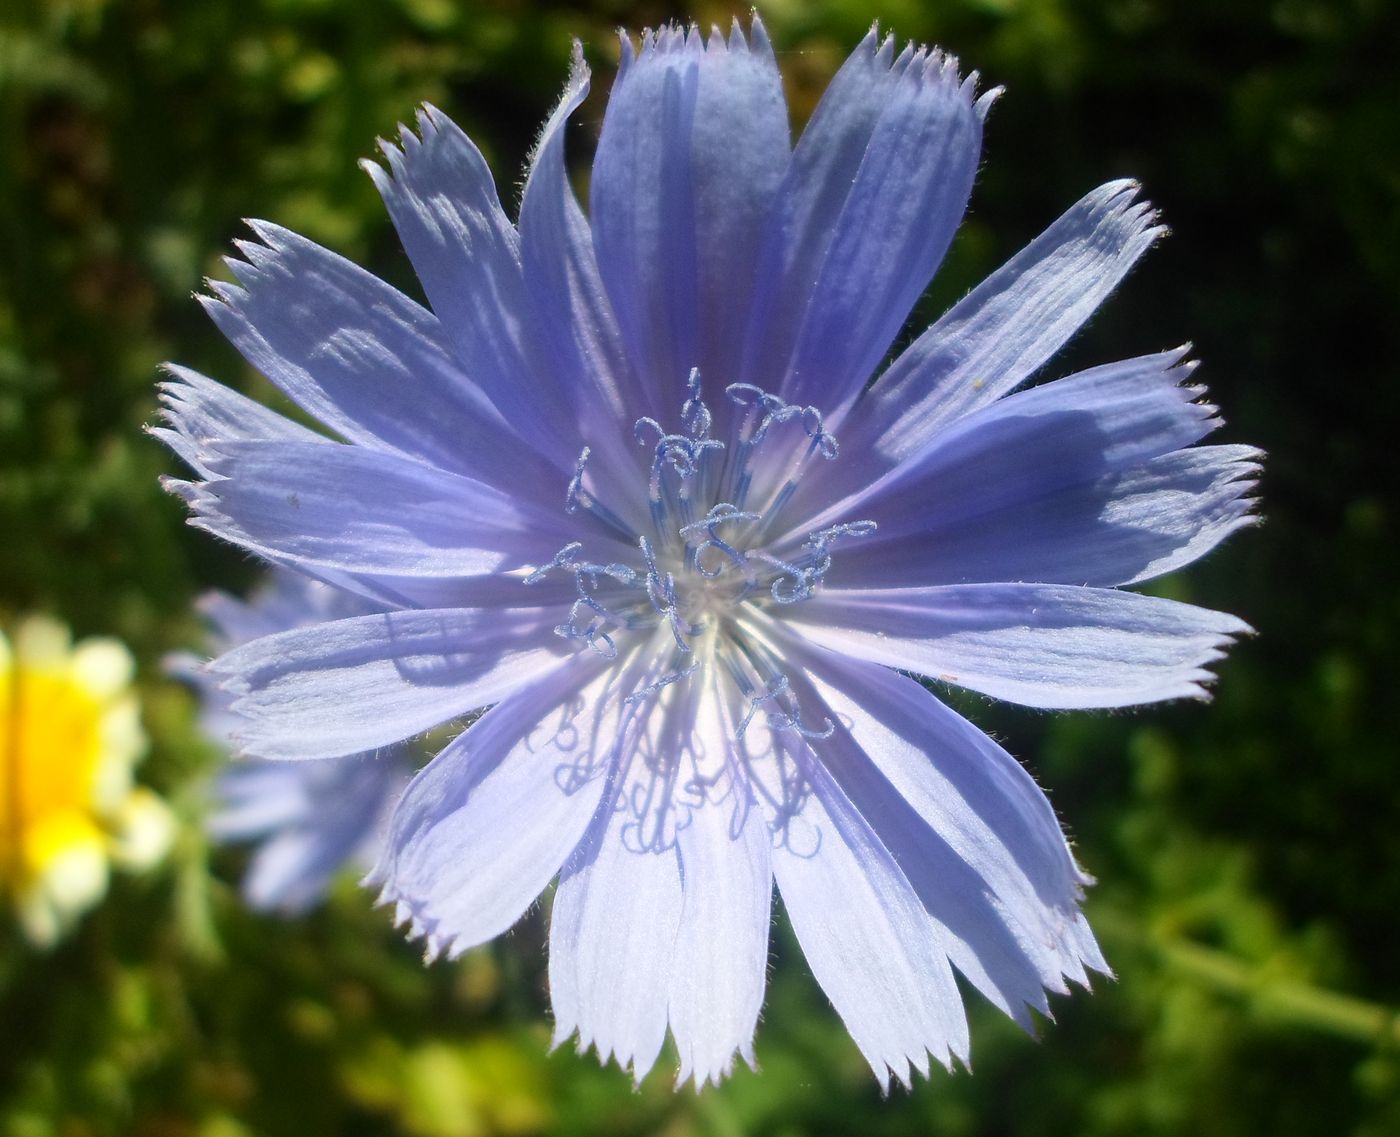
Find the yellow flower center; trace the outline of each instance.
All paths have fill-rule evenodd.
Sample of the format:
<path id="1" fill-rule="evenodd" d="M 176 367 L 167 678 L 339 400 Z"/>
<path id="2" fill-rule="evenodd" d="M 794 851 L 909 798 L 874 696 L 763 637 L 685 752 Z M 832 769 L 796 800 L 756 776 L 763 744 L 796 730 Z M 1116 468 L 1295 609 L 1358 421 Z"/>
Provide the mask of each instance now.
<path id="1" fill-rule="evenodd" d="M 92 815 L 99 804 L 98 772 L 103 754 L 103 705 L 64 669 L 44 669 L 27 666 L 21 661 L 11 661 L 0 681 L 0 879 L 16 888 L 36 877 L 54 858 L 79 846 L 102 842 L 103 836 Z"/>

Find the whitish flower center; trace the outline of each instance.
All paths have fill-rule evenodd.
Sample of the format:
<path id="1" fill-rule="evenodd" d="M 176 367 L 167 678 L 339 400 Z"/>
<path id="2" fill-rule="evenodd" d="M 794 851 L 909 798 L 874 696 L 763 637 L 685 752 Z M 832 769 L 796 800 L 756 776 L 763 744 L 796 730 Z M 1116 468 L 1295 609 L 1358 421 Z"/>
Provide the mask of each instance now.
<path id="1" fill-rule="evenodd" d="M 572 573 L 578 594 L 567 620 L 554 629 L 559 636 L 578 641 L 605 658 L 616 658 L 625 636 L 650 636 L 668 665 L 637 696 L 683 680 L 711 661 L 725 668 L 750 706 L 744 726 L 762 709 L 772 726 L 803 730 L 797 712 L 785 704 L 788 680 L 751 630 L 755 619 L 812 597 L 831 566 L 835 544 L 873 532 L 874 521 L 856 521 L 801 533 L 784 517 L 805 471 L 815 462 L 835 460 L 839 449 L 816 407 L 797 407 L 750 384 L 728 386 L 728 440 L 712 437 L 714 418 L 702 398 L 698 370 L 692 371 L 681 413 L 681 432 L 671 433 L 652 417 L 637 420 L 634 432 L 638 444 L 650 448 L 651 459 L 646 478 L 648 524 L 639 532 L 586 487 L 589 448 L 582 452 L 565 500 L 568 513 L 584 515 L 638 551 L 633 559 L 605 563 L 589 560 L 584 542 L 571 542 L 525 580 L 528 585 L 558 571 Z"/>

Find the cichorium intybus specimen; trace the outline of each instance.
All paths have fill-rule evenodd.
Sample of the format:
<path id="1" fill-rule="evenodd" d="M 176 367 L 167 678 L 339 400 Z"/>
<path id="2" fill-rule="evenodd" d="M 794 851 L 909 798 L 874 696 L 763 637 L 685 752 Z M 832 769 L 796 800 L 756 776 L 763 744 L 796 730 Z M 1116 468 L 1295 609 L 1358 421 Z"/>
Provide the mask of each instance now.
<path id="1" fill-rule="evenodd" d="M 1130 358 L 1022 390 L 1161 233 L 1130 181 L 1093 190 L 883 368 L 881 363 L 952 239 L 973 183 L 991 101 L 948 55 L 869 34 L 841 68 L 794 146 L 773 51 L 756 17 L 747 34 L 665 28 L 624 44 L 582 210 L 565 175 L 564 126 L 588 90 L 581 55 L 531 158 L 517 223 L 504 213 L 483 156 L 446 116 L 428 107 L 370 170 L 416 271 L 427 307 L 301 236 L 262 222 L 204 303 L 246 358 L 327 431 L 318 434 L 182 367 L 170 369 L 164 436 L 197 476 L 170 484 L 209 532 L 390 609 L 261 638 L 227 653 L 213 668 L 238 693 L 248 752 L 275 759 L 331 757 L 385 746 L 490 705 L 410 783 L 373 877 L 430 954 L 454 956 L 509 929 L 555 878 L 548 968 L 557 1033 L 645 1075 L 671 1030 L 684 1080 L 719 1081 L 751 1048 L 765 983 L 772 889 L 775 885 L 812 970 L 883 1085 L 968 1055 L 968 1031 L 954 970 L 1019 1023 L 1105 963 L 1079 908 L 1084 883 L 1047 799 L 1019 764 L 913 676 L 1041 708 L 1117 707 L 1202 694 L 1209 664 L 1246 625 L 1231 616 L 1125 590 L 1195 560 L 1249 520 L 1255 449 L 1198 443 L 1218 425 L 1183 349 Z"/>

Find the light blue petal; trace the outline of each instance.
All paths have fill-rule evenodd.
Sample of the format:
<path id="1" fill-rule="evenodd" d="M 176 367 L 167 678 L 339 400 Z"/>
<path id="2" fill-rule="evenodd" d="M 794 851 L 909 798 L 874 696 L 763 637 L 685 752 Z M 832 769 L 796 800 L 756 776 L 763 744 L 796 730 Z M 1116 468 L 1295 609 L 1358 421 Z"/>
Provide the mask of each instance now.
<path id="1" fill-rule="evenodd" d="M 932 516 L 924 533 L 868 549 L 860 542 L 840 551 L 826 580 L 831 588 L 895 588 L 968 582 L 1031 581 L 1115 587 L 1152 578 L 1194 562 L 1238 529 L 1257 523 L 1249 493 L 1257 475 L 1260 452 L 1244 446 L 1202 446 L 1165 455 L 1133 469 L 1050 490 L 1045 495 L 947 520 Z"/>
<path id="2" fill-rule="evenodd" d="M 214 787 L 215 808 L 205 821 L 205 830 L 214 841 L 243 841 L 263 837 L 304 817 L 310 805 L 305 793 L 305 778 L 298 776 L 299 763 L 235 760 L 219 774 Z M 217 740 L 227 743 L 226 735 Z"/>
<path id="3" fill-rule="evenodd" d="M 477 384 L 496 409 L 523 439 L 540 442 L 539 452 L 570 474 L 580 446 L 576 419 L 561 388 L 546 369 L 539 368 L 531 346 L 537 338 L 536 318 L 523 282 L 518 235 L 501 208 L 491 174 L 480 152 L 459 127 L 434 107 L 425 107 L 418 116 L 418 135 L 402 127 L 398 144 L 380 143 L 390 171 L 370 162 L 363 163 L 383 198 L 433 309 L 453 347 L 462 370 Z"/>
<path id="4" fill-rule="evenodd" d="M 1213 406 L 1196 401 L 1204 389 L 1182 385 L 1194 368 L 1180 350 L 1108 364 L 1007 397 L 957 421 L 894 470 L 819 515 L 813 528 L 857 518 L 875 520 L 878 531 L 861 541 L 857 552 L 864 560 L 880 547 L 976 517 L 982 517 L 1126 470 L 1192 444 L 1220 425 Z"/>
<path id="5" fill-rule="evenodd" d="M 297 628 L 236 647 L 213 662 L 209 669 L 239 695 L 233 709 L 249 720 L 238 741 L 243 751 L 267 758 L 304 759 L 352 754 L 395 743 L 504 697 L 520 684 L 556 668 L 566 649 L 552 631 L 558 614 L 535 611 L 430 610 L 389 612 Z"/>
<path id="6" fill-rule="evenodd" d="M 216 454 L 215 444 L 229 439 L 257 439 L 329 444 L 329 440 L 250 399 L 192 370 L 176 365 L 166 365 L 165 370 L 171 378 L 159 385 L 162 414 L 167 426 L 151 428 L 150 433 L 165 443 L 192 469 L 205 478 L 211 476 L 205 462 Z"/>
<path id="7" fill-rule="evenodd" d="M 1163 233 L 1149 204 L 1135 200 L 1139 188 L 1129 180 L 1106 184 L 1088 195 L 942 317 L 899 356 L 841 428 L 842 444 L 873 448 L 891 466 L 920 452 L 950 421 L 1008 395 L 1047 361 L 1090 317 L 1141 256 Z"/>
<path id="8" fill-rule="evenodd" d="M 1063 992 L 1065 978 L 1087 985 L 1086 969 L 1108 970 L 1078 907 L 1086 878 L 1075 864 L 1048 800 L 1020 764 L 987 736 L 938 701 L 918 683 L 896 672 L 793 644 L 791 661 L 802 665 L 794 686 L 808 691 L 834 724 L 832 740 L 813 743 L 835 778 L 889 848 L 911 855 L 902 861 L 931 918 L 955 938 L 938 935 L 961 971 L 1004 1011 L 1025 1023 L 1024 1004 L 1045 1010 L 1044 997 L 1026 981 L 1033 972 L 1040 987 Z M 860 758 L 862 753 L 879 773 L 876 777 Z"/>
<path id="9" fill-rule="evenodd" d="M 208 464 L 219 459 L 234 441 L 282 441 L 302 445 L 337 446 L 334 442 L 191 370 L 167 364 L 171 380 L 161 384 L 162 411 L 169 426 L 153 428 L 149 432 L 164 442 L 205 480 L 217 477 Z M 372 599 L 377 606 L 438 606 L 485 603 L 496 589 L 481 581 L 464 591 L 455 581 L 454 595 L 449 599 L 433 595 L 435 590 L 416 580 L 360 577 L 321 565 L 301 564 L 298 571 L 316 577 L 341 590 Z M 187 502 L 212 499 L 207 488 L 170 476 L 161 479 L 162 486 Z M 283 558 L 269 550 L 260 553 L 273 563 L 288 568 Z"/>
<path id="10" fill-rule="evenodd" d="M 1163 599 L 1114 590 L 1062 585 L 978 584 L 890 590 L 826 590 L 793 610 L 791 622 L 811 640 L 845 655 L 915 672 L 1008 701 L 1044 708 L 1121 707 L 1184 697 L 1206 698 L 1205 684 L 1214 679 L 1205 665 L 1222 657 L 1232 638 L 1250 632 L 1248 625 L 1230 615 Z"/>
<path id="11" fill-rule="evenodd" d="M 334 877 L 345 867 L 363 867 L 377 858 L 390 811 L 407 783 L 412 770 L 399 752 L 294 763 L 264 763 L 287 771 L 302 784 L 297 790 L 282 785 L 281 793 L 302 803 L 300 814 L 283 822 L 255 851 L 243 881 L 243 895 L 252 908 L 297 916 L 322 900 Z M 221 777 L 217 794 L 238 793 L 245 801 L 250 795 L 249 783 L 233 788 L 226 783 L 249 768 L 238 765 Z M 273 789 L 266 782 L 259 787 L 265 794 Z M 221 830 L 211 823 L 211 834 L 218 835 Z"/>
<path id="12" fill-rule="evenodd" d="M 612 1056 L 640 1082 L 654 1064 L 664 1040 L 668 1019 L 668 993 L 676 960 L 674 952 L 683 901 L 679 858 L 674 843 L 661 849 L 639 848 L 624 839 L 624 830 L 635 823 L 627 809 L 604 807 L 574 858 L 564 867 L 555 896 L 551 920 L 549 978 L 555 1021 L 554 1039 L 556 1046 L 577 1032 L 581 1051 L 593 1046 L 604 1063 Z"/>
<path id="13" fill-rule="evenodd" d="M 424 938 L 429 957 L 445 952 L 452 957 L 509 929 L 536 899 L 582 839 L 602 795 L 617 738 L 617 700 L 610 697 L 614 677 L 591 659 L 580 657 L 533 681 L 522 675 L 516 691 L 455 740 L 413 780 L 395 812 L 383 858 L 369 878 L 383 884 L 382 901 L 395 904 L 398 918 L 410 922 L 412 935 Z"/>
<path id="14" fill-rule="evenodd" d="M 353 446 L 287 442 L 234 441 L 218 443 L 218 455 L 204 458 L 212 480 L 202 485 L 177 487 L 195 513 L 191 523 L 263 556 L 353 573 L 416 577 L 474 577 L 546 564 L 571 535 L 563 509 L 548 510 L 484 484 L 394 455 Z"/>
<path id="15" fill-rule="evenodd" d="M 761 20 L 754 16 L 749 43 L 736 26 L 726 42 L 716 30 L 706 42 L 697 29 L 668 28 L 644 34 L 639 54 L 624 37 L 621 66 L 610 97 L 592 173 L 591 218 L 600 269 L 634 365 L 657 389 L 650 413 L 665 421 L 675 418 L 691 368 L 698 365 L 715 392 L 737 378 L 735 371 L 754 281 L 754 250 L 788 158 L 788 125 L 780 78 Z"/>
<path id="16" fill-rule="evenodd" d="M 627 507 L 637 501 L 638 456 L 632 427 L 644 415 L 664 418 L 675 413 L 676 406 L 661 406 L 657 384 L 641 379 L 628 356 L 599 272 L 591 229 L 570 184 L 564 158 L 565 126 L 589 90 L 589 73 L 576 42 L 570 80 L 559 103 L 543 129 L 530 164 L 521 205 L 520 248 L 526 287 L 539 314 L 540 337 L 561 385 L 573 402 L 591 451 L 588 473 L 591 491 L 638 526 L 646 523 L 645 510 L 633 517 Z"/>
<path id="17" fill-rule="evenodd" d="M 891 1077 L 907 1086 L 912 1084 L 911 1066 L 926 1075 L 929 1055 L 948 1066 L 954 1057 L 966 1061 L 969 1045 L 967 1023 L 954 977 L 925 911 L 903 870 L 824 766 L 809 755 L 794 756 L 811 791 L 801 813 L 804 834 L 802 840 L 779 839 L 772 853 L 773 873 L 794 930 L 810 968 L 884 1087 Z M 775 735 L 775 744 L 786 748 L 793 743 Z"/>
<path id="18" fill-rule="evenodd" d="M 526 285 L 541 315 L 540 331 L 551 346 L 550 353 L 571 377 L 570 387 L 580 387 L 575 403 L 590 422 L 616 429 L 629 427 L 649 404 L 649 388 L 637 382 L 620 340 L 620 334 L 600 277 L 589 224 L 571 187 L 565 160 L 565 134 L 567 123 L 589 92 L 590 73 L 576 41 L 569 79 L 559 103 L 545 124 L 530 161 L 522 197 L 519 228 L 521 257 Z"/>
<path id="19" fill-rule="evenodd" d="M 764 236 L 759 272 L 760 286 L 750 315 L 743 379 L 780 392 L 790 403 L 810 403 L 829 414 L 858 393 L 878 365 L 938 266 L 962 216 L 976 170 L 987 98 L 974 102 L 974 77 L 960 81 L 955 60 L 938 52 L 908 48 L 895 59 L 892 37 L 880 42 L 873 30 L 833 79 L 795 149 Z"/>
<path id="20" fill-rule="evenodd" d="M 217 325 L 246 358 L 306 411 L 348 441 L 421 459 L 433 465 L 500 485 L 511 470 L 515 489 L 548 490 L 552 503 L 558 496 L 543 475 L 547 468 L 513 434 L 478 387 L 464 375 L 436 317 L 398 291 L 348 261 L 279 226 L 255 221 L 252 227 L 262 243 L 239 242 L 244 259 L 228 261 L 243 287 L 213 283 L 204 303 Z"/>
<path id="21" fill-rule="evenodd" d="M 753 1040 L 765 988 L 773 885 L 769 830 L 761 813 L 735 787 L 728 792 L 711 793 L 676 834 L 684 890 L 669 995 L 669 1020 L 680 1058 L 678 1085 L 692 1078 L 698 1090 L 710 1081 L 717 1085 L 731 1071 L 736 1051 L 754 1067 Z M 720 714 L 715 683 L 727 681 L 715 675 L 695 709 L 691 744 L 710 753 L 705 768 L 713 771 L 709 785 L 725 786 L 719 775 L 732 744 L 726 732 L 733 727 Z"/>

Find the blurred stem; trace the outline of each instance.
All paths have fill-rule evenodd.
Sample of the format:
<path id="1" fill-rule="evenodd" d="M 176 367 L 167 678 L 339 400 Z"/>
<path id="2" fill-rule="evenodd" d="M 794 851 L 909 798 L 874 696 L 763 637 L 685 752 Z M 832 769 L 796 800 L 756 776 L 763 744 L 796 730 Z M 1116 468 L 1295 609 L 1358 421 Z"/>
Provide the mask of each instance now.
<path id="1" fill-rule="evenodd" d="M 1243 997 L 1257 1014 L 1368 1044 L 1400 1047 L 1400 1011 L 1294 979 L 1281 977 L 1221 950 L 1200 944 L 1183 936 L 1150 929 L 1139 922 L 1110 911 L 1096 911 L 1093 923 L 1108 935 L 1148 950 L 1174 971 L 1223 992 Z"/>

